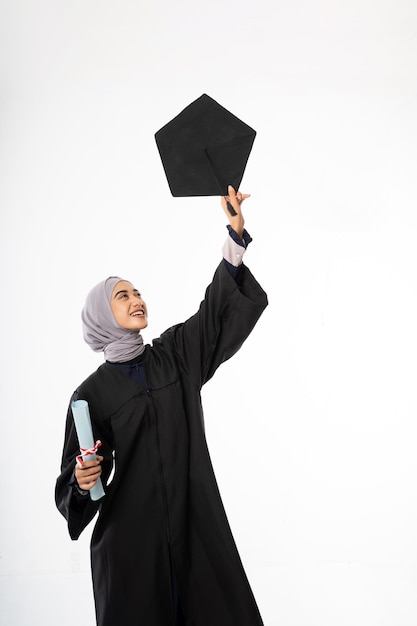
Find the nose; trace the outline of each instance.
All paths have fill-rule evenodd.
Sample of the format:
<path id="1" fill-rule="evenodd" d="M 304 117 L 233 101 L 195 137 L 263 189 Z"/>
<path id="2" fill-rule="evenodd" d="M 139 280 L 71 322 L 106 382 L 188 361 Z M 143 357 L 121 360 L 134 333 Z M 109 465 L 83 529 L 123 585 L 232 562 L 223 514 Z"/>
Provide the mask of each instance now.
<path id="1" fill-rule="evenodd" d="M 135 308 L 139 308 L 143 307 L 143 303 L 144 305 L 142 298 L 139 296 L 132 295 L 131 298 L 131 303 Z"/>

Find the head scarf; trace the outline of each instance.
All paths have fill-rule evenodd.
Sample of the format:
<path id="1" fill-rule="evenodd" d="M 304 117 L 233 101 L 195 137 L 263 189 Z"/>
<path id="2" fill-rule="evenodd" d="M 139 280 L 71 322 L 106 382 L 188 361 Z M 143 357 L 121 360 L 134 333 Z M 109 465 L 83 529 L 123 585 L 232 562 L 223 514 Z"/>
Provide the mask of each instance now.
<path id="1" fill-rule="evenodd" d="M 81 314 L 83 329 L 83 335 L 86 342 L 95 352 L 104 351 L 105 359 L 114 362 L 126 362 L 140 355 L 145 349 L 140 331 L 133 331 L 122 328 L 117 322 L 112 312 L 110 302 L 115 285 L 124 279 L 117 277 L 110 277 L 95 286 L 87 295 L 86 302 Z"/>

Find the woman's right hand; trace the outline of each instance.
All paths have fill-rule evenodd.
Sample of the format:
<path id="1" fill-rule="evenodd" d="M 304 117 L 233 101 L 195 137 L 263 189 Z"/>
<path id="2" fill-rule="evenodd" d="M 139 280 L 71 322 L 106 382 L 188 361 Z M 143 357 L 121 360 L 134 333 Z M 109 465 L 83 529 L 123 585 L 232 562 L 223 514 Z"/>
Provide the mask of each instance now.
<path id="1" fill-rule="evenodd" d="M 96 483 L 102 472 L 101 463 L 103 461 L 104 457 L 97 455 L 97 459 L 93 461 L 87 461 L 83 462 L 82 467 L 77 463 L 75 469 L 75 477 L 78 485 L 80 489 L 89 491 Z"/>
<path id="2" fill-rule="evenodd" d="M 221 204 L 224 211 L 227 216 L 232 229 L 237 233 L 239 237 L 243 238 L 244 222 L 244 218 L 241 209 L 241 205 L 245 199 L 249 198 L 251 194 L 243 194 L 239 191 L 236 192 L 234 188 L 229 184 L 228 189 L 229 195 L 221 197 Z M 234 215 L 230 213 L 227 203 L 230 203 L 234 211 Z"/>

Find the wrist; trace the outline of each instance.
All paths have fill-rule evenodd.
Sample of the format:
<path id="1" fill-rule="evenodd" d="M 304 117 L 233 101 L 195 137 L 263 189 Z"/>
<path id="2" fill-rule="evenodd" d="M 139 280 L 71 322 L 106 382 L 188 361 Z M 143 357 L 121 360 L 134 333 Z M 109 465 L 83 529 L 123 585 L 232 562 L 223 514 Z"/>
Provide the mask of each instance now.
<path id="1" fill-rule="evenodd" d="M 73 493 L 84 496 L 89 494 L 89 491 L 81 488 L 78 483 L 76 475 L 76 471 L 74 470 L 72 477 L 69 483 L 72 487 Z"/>

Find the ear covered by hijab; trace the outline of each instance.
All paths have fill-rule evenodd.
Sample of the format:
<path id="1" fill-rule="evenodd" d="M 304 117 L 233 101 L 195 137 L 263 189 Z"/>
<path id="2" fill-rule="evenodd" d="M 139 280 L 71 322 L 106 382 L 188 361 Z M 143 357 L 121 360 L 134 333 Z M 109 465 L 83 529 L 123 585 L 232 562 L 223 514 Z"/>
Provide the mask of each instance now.
<path id="1" fill-rule="evenodd" d="M 133 331 L 122 328 L 115 319 L 110 304 L 113 291 L 116 284 L 124 279 L 117 277 L 110 277 L 99 283 L 88 293 L 81 315 L 84 339 L 94 352 L 104 352 L 105 359 L 112 362 L 126 362 L 140 355 L 145 349 L 140 331 Z"/>

